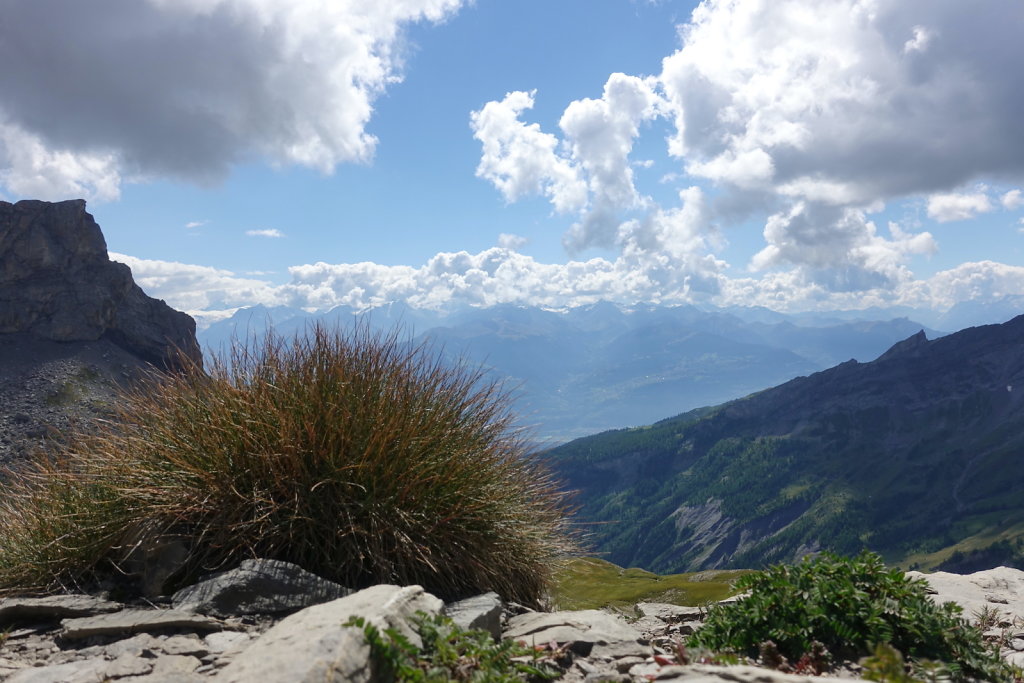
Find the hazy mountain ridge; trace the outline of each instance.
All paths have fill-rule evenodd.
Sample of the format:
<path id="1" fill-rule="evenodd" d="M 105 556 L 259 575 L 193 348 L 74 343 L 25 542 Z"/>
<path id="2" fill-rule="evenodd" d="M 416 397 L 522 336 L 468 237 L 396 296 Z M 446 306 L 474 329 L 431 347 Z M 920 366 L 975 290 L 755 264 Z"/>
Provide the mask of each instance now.
<path id="1" fill-rule="evenodd" d="M 349 324 L 358 319 L 384 331 L 401 324 L 416 341 L 431 341 L 452 360 L 462 357 L 483 365 L 518 389 L 518 409 L 526 424 L 535 425 L 539 438 L 556 442 L 616 427 L 641 424 L 701 406 L 721 403 L 852 358 L 868 360 L 924 326 L 905 318 L 879 321 L 793 318 L 769 311 L 706 311 L 690 306 L 637 308 L 627 311 L 606 302 L 561 312 L 507 305 L 442 314 L 395 304 L 359 315 L 344 307 L 320 315 L 283 307 L 241 309 L 233 317 L 210 326 L 198 335 L 207 351 L 225 347 L 232 337 L 260 336 L 271 322 L 279 334 L 297 334 L 314 321 Z"/>
<path id="2" fill-rule="evenodd" d="M 969 549 L 1018 538 L 1024 531 L 1023 472 L 1018 463 L 1024 440 L 1024 319 L 1024 315 L 1007 323 L 968 329 L 930 342 L 921 332 L 899 343 L 872 363 L 850 362 L 720 406 L 678 416 L 644 428 L 614 431 L 574 441 L 548 453 L 572 488 L 580 490 L 581 520 L 592 523 L 596 547 L 617 564 L 670 571 L 739 566 L 791 560 L 809 551 L 827 548 L 848 554 L 868 545 L 893 560 L 942 559 L 957 544 Z M 947 547 L 946 554 L 923 557 Z"/>

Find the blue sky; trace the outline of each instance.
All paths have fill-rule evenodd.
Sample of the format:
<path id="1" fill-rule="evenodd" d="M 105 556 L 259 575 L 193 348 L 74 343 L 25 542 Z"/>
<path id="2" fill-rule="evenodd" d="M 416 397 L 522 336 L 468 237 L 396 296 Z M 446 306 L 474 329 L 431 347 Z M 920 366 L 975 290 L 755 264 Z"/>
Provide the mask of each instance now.
<path id="1" fill-rule="evenodd" d="M 424 307 L 512 303 L 561 308 L 595 301 L 761 305 L 791 311 L 899 304 L 941 310 L 961 301 L 1024 294 L 1024 133 L 1021 129 L 1024 5 L 997 0 L 710 0 L 704 3 L 637 0 L 407 0 L 375 3 L 295 0 L 0 0 L 0 163 L 0 199 L 86 197 L 115 257 L 128 263 L 147 292 L 208 321 L 255 302 L 325 309 L 340 304 L 364 307 L 400 299 Z"/>

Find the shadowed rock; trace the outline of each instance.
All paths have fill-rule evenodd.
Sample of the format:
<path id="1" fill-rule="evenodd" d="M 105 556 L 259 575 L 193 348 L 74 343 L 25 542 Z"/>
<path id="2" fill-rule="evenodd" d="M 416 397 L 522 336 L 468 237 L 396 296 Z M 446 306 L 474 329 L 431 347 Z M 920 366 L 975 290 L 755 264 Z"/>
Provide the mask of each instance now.
<path id="1" fill-rule="evenodd" d="M 268 614 L 293 611 L 342 597 L 353 592 L 340 585 L 317 576 L 291 563 L 275 560 L 256 559 L 243 561 L 237 569 L 217 574 L 199 583 L 180 590 L 172 597 L 175 608 L 224 617 L 248 614 Z"/>
<path id="2" fill-rule="evenodd" d="M 188 315 L 174 310 L 162 301 L 150 298 L 135 284 L 129 266 L 109 260 L 105 241 L 98 225 L 86 210 L 84 199 L 52 203 L 25 199 L 16 203 L 0 202 L 0 334 L 27 333 L 51 341 L 93 341 L 104 338 L 163 369 L 173 364 L 174 349 L 179 349 L 191 360 L 201 363 L 201 353 L 195 337 L 195 323 Z"/>
<path id="3" fill-rule="evenodd" d="M 119 611 L 124 607 L 121 603 L 110 601 L 90 595 L 77 595 L 73 594 L 36 597 L 11 597 L 0 600 L 0 625 L 29 621 L 46 621 L 77 617 L 84 617 Z"/>
<path id="4" fill-rule="evenodd" d="M 122 387 L 130 386 L 152 368 L 173 369 L 179 364 L 179 351 L 196 364 L 202 361 L 192 318 L 146 295 L 134 282 L 129 267 L 109 260 L 103 235 L 81 199 L 54 203 L 36 201 L 0 202 L 0 462 L 24 457 L 64 436 L 74 425 L 110 416 Z"/>

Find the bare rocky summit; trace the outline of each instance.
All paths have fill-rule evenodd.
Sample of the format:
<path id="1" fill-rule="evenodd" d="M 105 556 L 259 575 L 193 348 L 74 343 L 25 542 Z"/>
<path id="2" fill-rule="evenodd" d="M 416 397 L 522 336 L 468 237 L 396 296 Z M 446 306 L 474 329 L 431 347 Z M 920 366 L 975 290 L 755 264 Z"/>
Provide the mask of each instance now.
<path id="1" fill-rule="evenodd" d="M 128 266 L 110 260 L 101 230 L 80 199 L 53 203 L 29 200 L 14 203 L 0 202 L 0 461 L 19 456 L 64 431 L 71 420 L 88 420 L 108 412 L 118 385 L 133 381 L 147 368 L 172 369 L 180 352 L 197 363 L 202 360 L 192 318 L 145 294 L 135 283 Z"/>

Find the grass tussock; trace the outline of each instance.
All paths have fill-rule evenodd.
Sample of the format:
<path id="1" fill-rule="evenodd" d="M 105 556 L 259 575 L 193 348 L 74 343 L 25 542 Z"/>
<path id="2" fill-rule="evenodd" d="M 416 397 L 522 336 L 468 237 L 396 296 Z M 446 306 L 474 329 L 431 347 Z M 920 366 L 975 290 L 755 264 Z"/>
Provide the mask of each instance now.
<path id="1" fill-rule="evenodd" d="M 515 426 L 507 392 L 475 370 L 447 365 L 426 347 L 409 347 L 394 333 L 385 336 L 363 327 L 346 333 L 317 326 L 295 340 L 269 334 L 262 342 L 235 346 L 227 359 L 216 360 L 209 374 L 189 363 L 179 375 L 156 376 L 125 394 L 117 418 L 71 436 L 59 450 L 11 473 L 0 497 L 0 587 L 46 589 L 115 567 L 141 542 L 185 538 L 189 554 L 174 579 L 179 584 L 255 556 L 287 560 L 353 588 L 381 582 L 419 584 L 446 598 L 493 589 L 508 599 L 536 604 L 546 591 L 564 553 L 574 548 L 563 495 Z"/>

